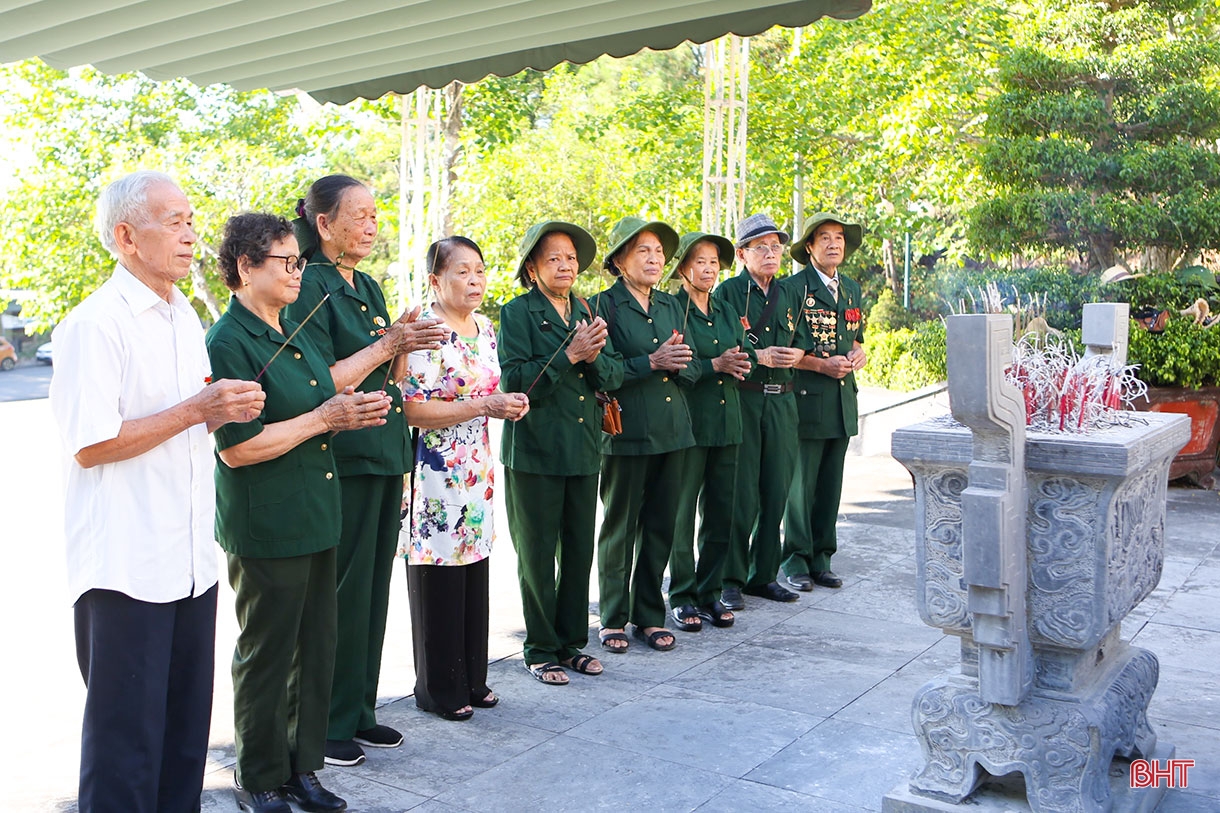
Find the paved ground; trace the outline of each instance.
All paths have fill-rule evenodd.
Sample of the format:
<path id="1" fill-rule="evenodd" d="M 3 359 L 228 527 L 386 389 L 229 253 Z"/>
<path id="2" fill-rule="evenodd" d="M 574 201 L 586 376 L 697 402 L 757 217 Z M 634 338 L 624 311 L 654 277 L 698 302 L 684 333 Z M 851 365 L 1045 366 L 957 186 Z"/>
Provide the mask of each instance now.
<path id="1" fill-rule="evenodd" d="M 372 751 L 365 766 L 323 771 L 322 781 L 348 799 L 352 810 L 373 812 L 521 810 L 877 811 L 883 795 L 920 766 L 920 753 L 910 725 L 910 700 L 923 682 L 957 665 L 956 642 L 921 624 L 914 607 L 913 515 L 909 476 L 891 458 L 851 457 L 835 568 L 847 581 L 840 591 L 819 589 L 790 606 L 753 599 L 732 629 L 679 635 L 679 647 L 671 653 L 655 653 L 634 642 L 628 654 L 604 656 L 605 676 L 573 676 L 569 687 L 543 686 L 522 670 L 520 612 L 511 547 L 504 538 L 492 558 L 492 685 L 504 701 L 465 723 L 447 722 L 414 709 L 404 578 L 395 580 L 380 719 L 405 731 L 408 741 L 398 750 Z M 8 557 L 0 598 L 10 655 L 0 683 L 6 734 L 1 754 L 0 810 L 73 811 L 82 690 L 73 660 L 71 615 L 63 597 L 58 464 L 46 401 L 0 404 L 0 530 Z M 1158 589 L 1128 620 L 1123 633 L 1159 656 L 1163 675 L 1149 715 L 1161 740 L 1176 744 L 1178 757 L 1195 759 L 1188 790 L 1170 792 L 1162 811 L 1218 811 L 1220 803 L 1220 494 L 1173 487 L 1169 499 L 1165 571 Z M 204 810 L 233 812 L 231 702 L 227 662 L 236 630 L 229 593 L 222 592 L 212 750 Z"/>

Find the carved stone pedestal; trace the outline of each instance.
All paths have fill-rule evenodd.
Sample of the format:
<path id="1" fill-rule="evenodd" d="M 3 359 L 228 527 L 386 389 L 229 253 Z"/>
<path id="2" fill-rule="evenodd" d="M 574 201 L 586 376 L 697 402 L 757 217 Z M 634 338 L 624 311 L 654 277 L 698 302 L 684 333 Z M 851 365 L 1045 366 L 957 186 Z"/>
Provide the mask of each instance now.
<path id="1" fill-rule="evenodd" d="M 915 480 L 917 602 L 923 621 L 961 639 L 961 672 L 929 683 L 915 697 L 912 720 L 927 762 L 921 772 L 885 797 L 885 812 L 971 810 L 1095 813 L 1116 810 L 1152 810 L 1159 791 L 1128 792 L 1124 758 L 1165 759 L 1173 748 L 1158 745 L 1145 715 L 1159 676 L 1156 656 L 1120 640 L 1121 620 L 1157 586 L 1162 570 L 1165 500 L 1170 460 L 1190 435 L 1184 416 L 1132 413 L 1128 423 L 1081 435 L 1029 434 L 1012 416 L 1012 394 L 996 378 L 1012 335 L 1006 317 L 952 317 L 949 324 L 950 396 L 955 420 L 937 419 L 902 429 L 893 435 L 892 454 L 909 469 Z M 955 387 L 954 346 L 960 360 L 973 352 L 974 375 Z M 1026 799 L 1020 798 L 1000 776 L 1022 774 Z"/>

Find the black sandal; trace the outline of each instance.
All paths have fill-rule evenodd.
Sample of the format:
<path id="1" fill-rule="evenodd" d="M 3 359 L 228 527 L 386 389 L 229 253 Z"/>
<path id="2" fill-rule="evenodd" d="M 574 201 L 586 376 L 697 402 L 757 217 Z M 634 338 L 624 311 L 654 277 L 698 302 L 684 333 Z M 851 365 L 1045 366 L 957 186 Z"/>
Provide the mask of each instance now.
<path id="1" fill-rule="evenodd" d="M 733 612 L 721 600 L 717 600 L 708 605 L 701 605 L 695 609 L 701 619 L 719 628 L 725 628 L 733 626 L 735 619 Z M 727 613 L 728 619 L 724 617 Z"/>
<path id="2" fill-rule="evenodd" d="M 670 651 L 676 647 L 676 639 L 671 631 L 664 628 L 660 628 L 650 633 L 645 633 L 644 627 L 637 625 L 634 628 L 634 635 L 639 639 L 645 642 L 651 648 L 657 651 Z M 659 640 L 666 637 L 672 638 L 669 644 L 659 644 Z"/>
<path id="3" fill-rule="evenodd" d="M 605 632 L 604 630 L 599 633 L 600 643 L 603 649 L 618 654 L 624 653 L 628 650 L 630 642 L 628 636 L 623 632 Z M 609 645 L 608 642 L 622 642 L 628 645 L 619 647 Z"/>
<path id="4" fill-rule="evenodd" d="M 558 686 L 563 686 L 569 683 L 566 671 L 559 664 L 552 662 L 541 663 L 533 666 L 525 663 L 525 667 L 538 681 L 547 685 Z M 563 676 L 563 680 L 548 680 L 545 676 L 559 674 Z"/>
<path id="5" fill-rule="evenodd" d="M 686 632 L 696 632 L 701 631 L 702 627 L 701 617 L 696 608 L 692 605 L 688 604 L 672 609 L 671 616 L 679 630 Z M 691 618 L 695 619 L 693 621 L 687 620 Z"/>
<path id="6" fill-rule="evenodd" d="M 500 701 L 499 697 L 489 690 L 487 695 L 480 697 L 471 697 L 470 701 L 470 705 L 475 708 L 489 709 L 495 707 Z"/>
<path id="7" fill-rule="evenodd" d="M 588 668 L 591 663 L 598 662 L 592 656 L 582 653 L 579 653 L 569 658 L 560 661 L 560 665 L 573 669 L 582 674 L 593 676 L 602 674 L 604 671 L 599 663 L 597 671 L 592 671 Z"/>

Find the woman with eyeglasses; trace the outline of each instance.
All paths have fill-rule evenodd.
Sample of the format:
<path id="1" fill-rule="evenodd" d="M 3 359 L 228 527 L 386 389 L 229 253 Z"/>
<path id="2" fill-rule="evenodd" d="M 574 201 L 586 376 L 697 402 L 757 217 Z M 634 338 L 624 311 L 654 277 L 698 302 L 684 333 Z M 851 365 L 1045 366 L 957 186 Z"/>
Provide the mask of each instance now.
<path id="1" fill-rule="evenodd" d="M 621 407 L 622 432 L 609 438 L 604 447 L 600 492 L 604 509 L 598 544 L 601 646 L 612 653 L 625 653 L 629 644 L 625 626 L 632 622 L 634 636 L 656 651 L 669 651 L 677 645 L 673 633 L 665 627 L 666 611 L 661 582 L 674 540 L 676 514 L 684 470 L 684 450 L 694 445 L 691 421 L 679 378 L 691 383 L 698 379 L 700 369 L 682 335 L 682 313 L 674 297 L 655 289 L 664 267 L 677 248 L 679 237 L 669 225 L 628 216 L 619 221 L 612 230 L 605 266 L 618 282 L 591 299 L 596 313 L 607 323 L 609 341 L 623 358 L 624 372 L 621 386 L 613 392 Z"/>
<path id="2" fill-rule="evenodd" d="M 281 312 L 299 296 L 303 264 L 289 222 L 269 214 L 248 213 L 229 219 L 219 251 L 220 275 L 233 293 L 228 309 L 207 334 L 207 346 L 214 376 L 259 382 L 267 398 L 262 414 L 248 423 L 228 423 L 216 429 L 216 538 L 226 553 L 240 629 L 232 665 L 237 763 L 234 790 L 240 808 L 255 813 L 288 813 L 287 797 L 314 811 L 343 811 L 345 802 L 319 784 L 315 772 L 323 766 L 336 635 L 335 564 L 340 532 L 340 485 L 330 444 L 332 433 L 383 426 L 391 401 L 383 392 L 357 393 L 349 386 L 336 395 L 327 364 L 315 343 Z"/>
<path id="3" fill-rule="evenodd" d="M 376 722 L 375 709 L 391 577 L 400 521 L 403 476 L 412 466 L 399 382 L 409 351 L 436 348 L 447 334 L 436 319 L 418 319 L 418 307 L 392 322 L 379 284 L 357 267 L 372 251 L 377 232 L 377 207 L 371 192 L 356 179 L 343 175 L 328 175 L 315 182 L 299 205 L 294 228 L 303 254 L 309 258 L 302 277 L 300 297 L 285 311 L 319 347 L 337 392 L 350 385 L 369 392 L 384 391 L 394 402 L 384 425 L 363 433 L 340 433 L 330 441 L 342 487 L 342 528 L 338 553 L 338 638 L 325 762 L 348 767 L 365 761 L 362 746 L 392 748 L 402 744 L 402 734 Z"/>

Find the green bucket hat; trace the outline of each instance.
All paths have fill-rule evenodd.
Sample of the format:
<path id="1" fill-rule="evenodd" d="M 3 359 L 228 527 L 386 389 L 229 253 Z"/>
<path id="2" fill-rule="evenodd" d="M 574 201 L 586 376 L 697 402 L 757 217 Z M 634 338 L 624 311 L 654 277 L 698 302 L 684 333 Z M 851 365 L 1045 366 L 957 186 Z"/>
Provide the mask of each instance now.
<path id="1" fill-rule="evenodd" d="M 572 223 L 551 220 L 533 225 L 526 232 L 521 243 L 517 277 L 523 286 L 530 287 L 525 265 L 530 254 L 541 240 L 548 234 L 557 232 L 567 234 L 572 240 L 577 253 L 578 263 L 577 273 L 584 271 L 592 262 L 596 254 L 596 244 L 594 238 L 583 228 Z"/>
<path id="2" fill-rule="evenodd" d="M 862 229 L 861 225 L 849 222 L 836 215 L 826 212 L 820 212 L 807 219 L 801 235 L 792 245 L 790 252 L 792 258 L 803 265 L 807 265 L 811 262 L 806 244 L 818 227 L 826 223 L 836 223 L 843 226 L 845 241 L 844 261 L 862 245 Z"/>
<path id="3" fill-rule="evenodd" d="M 623 218 L 615 224 L 610 234 L 611 247 L 607 251 L 605 257 L 605 267 L 617 276 L 618 272 L 612 267 L 611 260 L 614 254 L 641 232 L 648 231 L 656 235 L 661 243 L 666 263 L 673 257 L 679 243 L 679 237 L 676 231 L 668 225 L 659 221 L 646 221 L 641 218 L 628 216 Z"/>
<path id="4" fill-rule="evenodd" d="M 721 236 L 702 232 L 691 232 L 681 236 L 669 273 L 665 276 L 665 280 L 676 275 L 677 271 L 695 245 L 702 241 L 711 242 L 717 249 L 719 260 L 719 265 L 721 270 L 732 267 L 735 259 L 735 250 L 732 242 L 726 238 Z"/>

